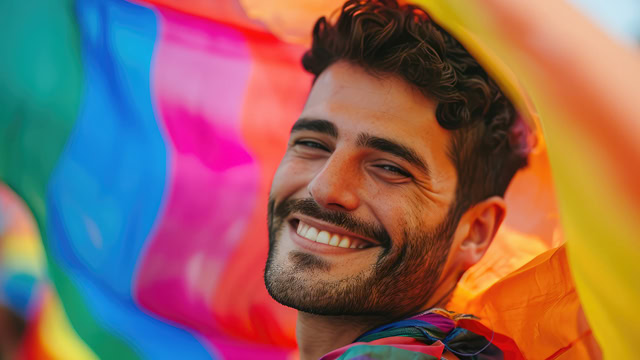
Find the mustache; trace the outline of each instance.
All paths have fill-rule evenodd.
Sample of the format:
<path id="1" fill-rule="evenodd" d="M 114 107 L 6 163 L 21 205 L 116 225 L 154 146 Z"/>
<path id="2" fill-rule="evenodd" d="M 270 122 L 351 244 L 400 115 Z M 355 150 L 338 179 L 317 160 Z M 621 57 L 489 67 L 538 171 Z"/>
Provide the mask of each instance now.
<path id="1" fill-rule="evenodd" d="M 391 239 L 389 234 L 382 226 L 362 221 L 351 214 L 346 212 L 326 209 L 321 207 L 316 201 L 311 198 L 303 199 L 288 199 L 275 206 L 275 201 L 271 199 L 269 208 L 272 209 L 273 217 L 277 218 L 279 223 L 292 214 L 296 213 L 311 217 L 342 228 L 357 235 L 367 238 L 373 239 L 380 243 L 383 247 L 388 249 L 391 244 Z"/>

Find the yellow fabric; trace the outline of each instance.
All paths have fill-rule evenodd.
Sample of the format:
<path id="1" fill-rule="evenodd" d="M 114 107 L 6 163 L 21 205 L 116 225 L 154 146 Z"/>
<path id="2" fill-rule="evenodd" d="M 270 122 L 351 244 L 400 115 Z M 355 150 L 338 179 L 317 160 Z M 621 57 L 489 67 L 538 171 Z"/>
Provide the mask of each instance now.
<path id="1" fill-rule="evenodd" d="M 44 259 L 44 253 L 33 219 L 27 215 L 28 210 L 25 204 L 20 200 L 16 194 L 5 185 L 0 182 L 0 202 L 1 220 L 4 224 L 0 230 L 0 263 L 4 272 L 20 272 L 34 276 L 36 278 L 43 278 L 45 270 Z"/>
<path id="2" fill-rule="evenodd" d="M 75 331 L 71 326 L 57 297 L 53 294 L 49 292 L 46 296 L 37 330 L 38 343 L 43 347 L 38 352 L 40 357 L 46 357 L 47 359 L 72 360 L 98 360 L 98 358 L 84 342 L 79 337 Z"/>
<path id="3" fill-rule="evenodd" d="M 44 298 L 38 315 L 34 320 L 32 334 L 26 336 L 34 336 L 36 341 L 27 341 L 29 348 L 25 350 L 32 356 L 28 358 L 71 360 L 91 360 L 97 358 L 80 338 L 71 326 L 57 298 L 49 287 L 46 275 L 44 252 L 35 223 L 26 206 L 6 185 L 0 183 L 0 208 L 5 224 L 0 235 L 0 264 L 7 273 L 22 273 L 31 275 L 38 280 L 38 289 L 33 292 L 44 293 Z"/>

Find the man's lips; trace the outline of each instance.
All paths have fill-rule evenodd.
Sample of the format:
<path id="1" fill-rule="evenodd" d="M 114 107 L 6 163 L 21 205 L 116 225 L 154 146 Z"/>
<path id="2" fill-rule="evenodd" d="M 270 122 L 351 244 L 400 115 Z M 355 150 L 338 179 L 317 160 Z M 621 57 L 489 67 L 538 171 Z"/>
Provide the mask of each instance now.
<path id="1" fill-rule="evenodd" d="M 298 216 L 288 221 L 297 235 L 310 241 L 336 248 L 351 249 L 363 249 L 380 245 L 371 239 L 365 238 L 357 235 L 344 229 L 334 225 L 325 223 L 316 219 L 303 216 Z"/>

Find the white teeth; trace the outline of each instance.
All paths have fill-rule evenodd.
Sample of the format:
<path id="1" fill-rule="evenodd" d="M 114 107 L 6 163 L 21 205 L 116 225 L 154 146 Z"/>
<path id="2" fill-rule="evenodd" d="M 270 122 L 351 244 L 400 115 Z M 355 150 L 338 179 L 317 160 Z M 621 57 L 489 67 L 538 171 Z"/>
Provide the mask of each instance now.
<path id="1" fill-rule="evenodd" d="M 297 234 L 308 239 L 309 240 L 332 246 L 344 248 L 359 249 L 365 248 L 365 244 L 358 240 L 353 240 L 346 236 L 341 236 L 337 234 L 333 234 L 327 231 L 318 229 L 300 221 L 296 230 Z"/>
<path id="2" fill-rule="evenodd" d="M 350 244 L 350 240 L 348 238 L 344 237 L 343 237 L 338 246 L 344 248 L 349 248 Z"/>
<path id="3" fill-rule="evenodd" d="M 334 234 L 331 238 L 329 242 L 329 245 L 335 246 L 339 246 L 338 245 L 340 241 L 340 237 L 339 236 Z"/>
<path id="4" fill-rule="evenodd" d="M 320 243 L 327 244 L 329 244 L 330 236 L 330 234 L 326 231 L 320 231 L 318 234 L 317 239 L 316 241 Z"/>
<path id="5" fill-rule="evenodd" d="M 305 235 L 306 238 L 315 242 L 318 234 L 318 230 L 315 228 L 310 226 Z"/>

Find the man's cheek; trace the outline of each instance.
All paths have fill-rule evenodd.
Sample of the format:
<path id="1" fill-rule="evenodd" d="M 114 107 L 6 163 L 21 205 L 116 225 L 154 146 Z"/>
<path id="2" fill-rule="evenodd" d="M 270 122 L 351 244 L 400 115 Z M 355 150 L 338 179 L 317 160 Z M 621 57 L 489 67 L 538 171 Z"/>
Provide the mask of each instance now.
<path id="1" fill-rule="evenodd" d="M 279 164 L 281 165 L 277 168 L 273 178 L 270 194 L 271 199 L 275 199 L 281 196 L 283 186 L 287 183 L 282 181 L 287 178 L 282 174 L 286 172 L 283 164 Z"/>
<path id="2" fill-rule="evenodd" d="M 288 161 L 285 158 L 276 171 L 272 185 L 271 194 L 280 199 L 288 198 L 300 191 L 302 191 L 306 194 L 305 190 L 309 181 L 308 176 L 309 172 L 306 165 L 293 161 Z"/>

